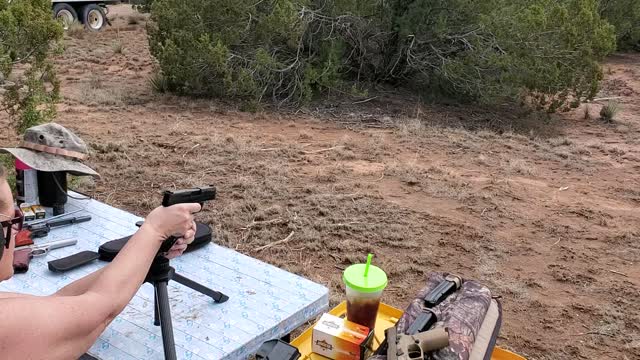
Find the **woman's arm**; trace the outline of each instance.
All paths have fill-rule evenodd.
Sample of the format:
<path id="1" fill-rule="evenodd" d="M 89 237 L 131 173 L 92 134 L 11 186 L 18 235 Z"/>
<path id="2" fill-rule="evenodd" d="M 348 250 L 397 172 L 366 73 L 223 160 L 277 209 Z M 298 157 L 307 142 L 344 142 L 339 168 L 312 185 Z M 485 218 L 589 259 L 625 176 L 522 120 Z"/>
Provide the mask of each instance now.
<path id="1" fill-rule="evenodd" d="M 69 289 L 64 293 L 79 295 L 67 295 L 61 294 L 45 297 L 19 297 L 0 299 L 0 351 L 2 358 L 13 359 L 23 358 L 36 359 L 74 359 L 86 352 L 113 319 L 128 303 L 143 282 L 152 261 L 164 239 L 171 235 L 193 236 L 193 218 L 191 214 L 201 209 L 198 204 L 181 204 L 166 208 L 158 208 L 150 214 L 142 227 L 131 238 L 112 262 L 89 280 Z"/>
<path id="2" fill-rule="evenodd" d="M 53 296 L 72 296 L 79 295 L 87 291 L 92 286 L 106 268 L 102 268 L 93 273 L 71 283 L 57 291 Z M 168 252 L 167 258 L 171 259 L 181 255 L 187 249 L 187 243 L 193 242 L 193 237 L 180 238 Z M 13 293 L 0 293 L 0 298 L 11 297 L 20 297 L 25 295 Z M 195 235 L 195 223 L 192 228 L 194 229 L 194 237 Z"/>
<path id="3" fill-rule="evenodd" d="M 106 266 L 82 278 L 75 281 L 60 289 L 55 293 L 51 296 L 74 296 L 79 295 L 85 292 L 93 285 L 95 281 L 102 273 L 105 270 Z"/>

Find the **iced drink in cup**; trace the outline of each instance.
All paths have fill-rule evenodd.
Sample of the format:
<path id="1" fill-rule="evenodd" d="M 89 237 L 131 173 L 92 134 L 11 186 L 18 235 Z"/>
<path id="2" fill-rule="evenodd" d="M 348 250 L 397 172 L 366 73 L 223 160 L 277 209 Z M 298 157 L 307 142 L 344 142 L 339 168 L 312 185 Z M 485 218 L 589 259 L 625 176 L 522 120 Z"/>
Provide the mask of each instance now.
<path id="1" fill-rule="evenodd" d="M 367 327 L 374 331 L 378 309 L 380 302 L 382 293 L 387 284 L 387 277 L 385 272 L 381 269 L 371 264 L 372 254 L 369 253 L 366 264 L 355 264 L 348 267 L 343 274 L 343 279 L 346 285 L 347 307 L 347 319 L 351 321 Z"/>

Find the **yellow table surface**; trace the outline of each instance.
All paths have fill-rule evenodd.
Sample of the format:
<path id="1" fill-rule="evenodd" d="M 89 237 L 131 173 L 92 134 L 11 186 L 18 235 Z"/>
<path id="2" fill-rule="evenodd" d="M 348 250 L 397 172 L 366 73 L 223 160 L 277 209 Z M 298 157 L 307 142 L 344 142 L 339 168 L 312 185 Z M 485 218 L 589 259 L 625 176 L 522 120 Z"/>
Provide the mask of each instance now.
<path id="1" fill-rule="evenodd" d="M 388 328 L 394 326 L 404 313 L 400 310 L 385 304 L 381 302 L 378 312 L 375 329 L 372 350 L 377 349 L 380 344 L 384 339 L 384 331 Z M 313 327 L 310 327 L 290 343 L 297 348 L 302 355 L 301 360 L 327 360 L 327 358 L 316 354 L 311 351 Z M 494 360 L 526 360 L 524 357 L 495 346 L 491 359 Z M 346 302 L 343 302 L 328 312 L 331 314 L 340 317 L 346 317 Z"/>

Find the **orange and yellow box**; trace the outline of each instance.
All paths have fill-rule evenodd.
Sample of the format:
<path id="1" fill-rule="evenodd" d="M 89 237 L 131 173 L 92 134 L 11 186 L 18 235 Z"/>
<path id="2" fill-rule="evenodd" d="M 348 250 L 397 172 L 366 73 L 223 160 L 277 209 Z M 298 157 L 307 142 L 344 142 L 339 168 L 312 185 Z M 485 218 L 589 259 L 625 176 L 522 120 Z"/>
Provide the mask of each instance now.
<path id="1" fill-rule="evenodd" d="M 334 360 L 363 360 L 366 356 L 367 348 L 373 337 L 373 333 L 366 327 L 327 313 L 322 316 L 313 329 L 312 340 L 312 352 Z"/>
<path id="2" fill-rule="evenodd" d="M 36 215 L 34 211 L 32 210 L 31 205 L 24 203 L 20 205 L 20 209 L 22 212 L 24 216 L 24 221 L 32 221 L 36 219 Z"/>
<path id="3" fill-rule="evenodd" d="M 42 206 L 38 205 L 34 205 L 30 207 L 35 214 L 35 219 L 44 219 L 46 216 L 46 212 L 44 208 Z"/>

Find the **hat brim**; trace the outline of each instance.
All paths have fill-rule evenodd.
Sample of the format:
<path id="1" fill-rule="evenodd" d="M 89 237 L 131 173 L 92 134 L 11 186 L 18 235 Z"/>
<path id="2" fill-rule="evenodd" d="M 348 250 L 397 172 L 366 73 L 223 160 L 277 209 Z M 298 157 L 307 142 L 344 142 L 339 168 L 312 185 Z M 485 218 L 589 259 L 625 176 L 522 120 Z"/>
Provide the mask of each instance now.
<path id="1" fill-rule="evenodd" d="M 62 156 L 40 152 L 22 148 L 0 148 L 0 152 L 6 152 L 11 154 L 30 167 L 36 170 L 48 172 L 65 171 L 77 176 L 88 175 L 96 177 L 100 176 L 97 172 L 80 162 Z"/>

